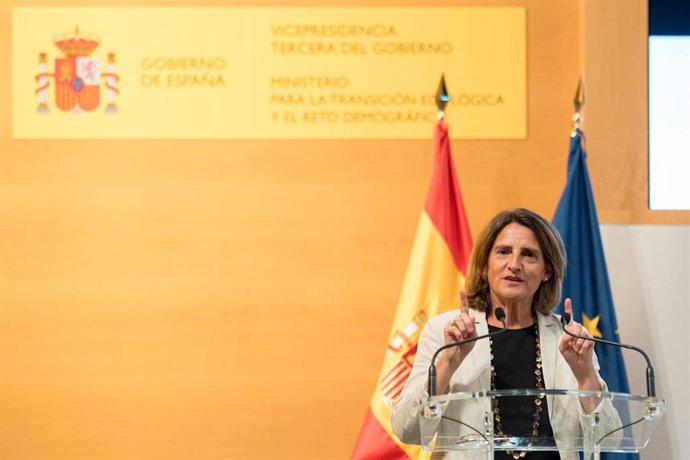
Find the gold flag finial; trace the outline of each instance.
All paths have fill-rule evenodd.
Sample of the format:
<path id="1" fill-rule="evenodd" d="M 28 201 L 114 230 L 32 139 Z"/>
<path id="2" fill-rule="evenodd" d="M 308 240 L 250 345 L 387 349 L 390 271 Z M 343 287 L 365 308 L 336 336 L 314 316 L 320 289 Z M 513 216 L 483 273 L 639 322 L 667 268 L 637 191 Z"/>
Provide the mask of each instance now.
<path id="1" fill-rule="evenodd" d="M 580 112 L 585 103 L 585 94 L 582 77 L 580 77 L 577 88 L 574 100 L 574 104 L 575 112 Z"/>
<path id="2" fill-rule="evenodd" d="M 585 103 L 585 93 L 582 75 L 579 80 L 575 96 L 573 101 L 574 107 L 575 112 L 573 116 L 573 131 L 571 132 L 571 136 L 575 136 L 580 130 L 580 125 L 583 120 L 582 109 Z"/>
<path id="3" fill-rule="evenodd" d="M 442 74 L 441 78 L 436 94 L 435 98 L 436 104 L 439 110 L 438 118 L 442 120 L 445 116 L 445 108 L 450 98 L 448 94 L 445 81 L 444 74 Z"/>

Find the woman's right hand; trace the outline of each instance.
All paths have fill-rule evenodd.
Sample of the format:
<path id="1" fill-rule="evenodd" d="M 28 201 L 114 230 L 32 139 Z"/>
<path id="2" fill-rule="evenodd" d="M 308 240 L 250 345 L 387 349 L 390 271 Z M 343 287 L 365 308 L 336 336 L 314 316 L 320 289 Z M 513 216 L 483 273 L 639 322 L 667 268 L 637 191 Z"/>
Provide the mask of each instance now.
<path id="1" fill-rule="evenodd" d="M 444 344 L 448 344 L 472 338 L 477 337 L 477 332 L 475 324 L 475 317 L 470 315 L 470 311 L 465 290 L 461 290 L 460 293 L 460 314 L 446 325 L 444 329 Z M 472 350 L 476 342 L 473 341 L 456 347 L 452 347 L 444 351 L 442 356 L 447 362 L 452 373 L 458 368 L 464 359 Z"/>

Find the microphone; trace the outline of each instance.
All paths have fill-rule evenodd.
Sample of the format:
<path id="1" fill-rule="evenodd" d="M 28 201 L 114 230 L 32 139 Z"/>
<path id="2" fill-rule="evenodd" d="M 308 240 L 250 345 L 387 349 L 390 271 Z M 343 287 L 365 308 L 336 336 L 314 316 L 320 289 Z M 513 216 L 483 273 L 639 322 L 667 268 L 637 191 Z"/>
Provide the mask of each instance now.
<path id="1" fill-rule="evenodd" d="M 499 306 L 495 311 L 496 318 L 501 321 L 503 326 L 501 330 L 472 338 L 459 341 L 447 344 L 437 349 L 437 350 L 432 357 L 428 373 L 428 393 L 430 398 L 434 397 L 436 393 L 436 372 L 435 361 L 438 355 L 443 351 L 447 349 L 500 334 L 507 330 L 506 316 L 504 310 Z"/>
<path id="2" fill-rule="evenodd" d="M 571 315 L 567 312 L 561 316 L 562 329 L 565 333 L 570 336 L 604 344 L 611 345 L 622 348 L 631 349 L 640 353 L 646 361 L 647 365 L 646 374 L 647 392 L 647 396 L 656 398 L 655 385 L 655 374 L 650 360 L 647 354 L 641 349 L 631 345 L 585 336 L 576 335 L 568 331 L 566 328 L 571 319 Z"/>

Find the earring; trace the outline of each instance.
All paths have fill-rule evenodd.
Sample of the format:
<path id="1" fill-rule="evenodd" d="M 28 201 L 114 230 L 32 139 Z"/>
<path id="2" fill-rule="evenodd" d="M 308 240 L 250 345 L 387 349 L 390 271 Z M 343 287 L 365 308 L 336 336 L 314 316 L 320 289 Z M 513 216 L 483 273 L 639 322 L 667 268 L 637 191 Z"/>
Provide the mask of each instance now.
<path id="1" fill-rule="evenodd" d="M 549 278 L 547 277 L 543 279 L 543 282 L 547 282 Z"/>

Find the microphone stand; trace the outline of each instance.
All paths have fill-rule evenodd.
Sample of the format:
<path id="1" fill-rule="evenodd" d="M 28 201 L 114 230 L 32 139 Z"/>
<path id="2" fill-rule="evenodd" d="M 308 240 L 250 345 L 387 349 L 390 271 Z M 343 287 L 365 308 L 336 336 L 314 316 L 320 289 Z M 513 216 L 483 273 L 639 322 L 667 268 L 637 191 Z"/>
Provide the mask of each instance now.
<path id="1" fill-rule="evenodd" d="M 635 350 L 643 356 L 647 364 L 646 374 L 647 392 L 647 396 L 654 398 L 656 398 L 655 381 L 655 373 L 648 355 L 641 349 L 635 346 L 606 340 L 593 338 L 594 337 L 576 335 L 568 331 L 566 328 L 571 319 L 571 315 L 566 312 L 561 317 L 562 330 L 568 335 L 572 337 L 592 341 L 596 343 L 601 343 L 618 347 Z"/>
<path id="2" fill-rule="evenodd" d="M 507 330 L 507 324 L 504 310 L 498 306 L 495 311 L 495 317 L 501 321 L 503 326 L 501 330 L 490 333 L 484 335 L 447 344 L 438 348 L 432 357 L 428 373 L 428 390 L 429 398 L 432 399 L 436 394 L 436 369 L 435 362 L 437 357 L 442 351 L 468 343 L 501 334 Z"/>

